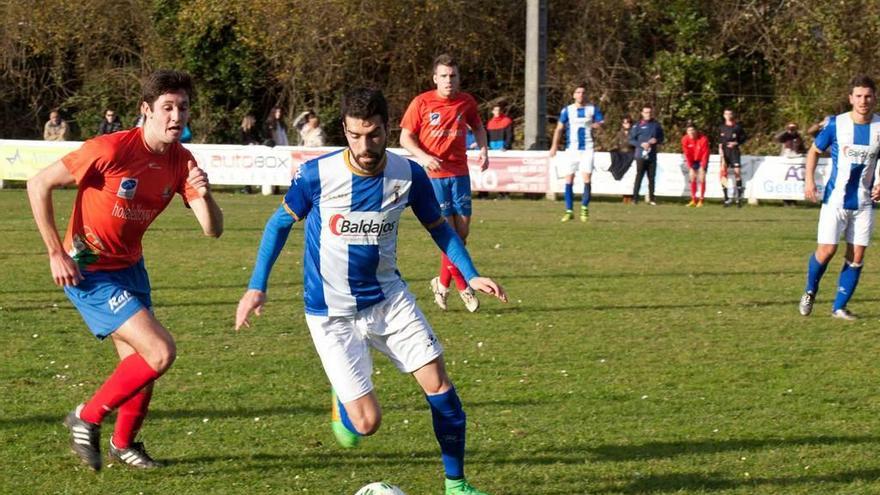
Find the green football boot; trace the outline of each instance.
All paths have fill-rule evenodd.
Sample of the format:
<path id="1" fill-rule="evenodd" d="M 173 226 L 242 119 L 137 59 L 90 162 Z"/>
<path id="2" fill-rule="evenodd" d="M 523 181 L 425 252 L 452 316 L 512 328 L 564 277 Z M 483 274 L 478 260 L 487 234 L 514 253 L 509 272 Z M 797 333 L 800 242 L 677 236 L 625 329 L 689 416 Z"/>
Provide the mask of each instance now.
<path id="1" fill-rule="evenodd" d="M 334 390 L 331 399 L 332 403 L 331 408 L 331 429 L 339 445 L 345 448 L 354 448 L 359 444 L 360 436 L 350 431 L 343 425 L 338 407 L 339 402 Z"/>
<path id="2" fill-rule="evenodd" d="M 586 206 L 581 206 L 580 217 L 580 221 L 583 222 L 587 222 L 589 218 L 589 208 Z"/>
<path id="3" fill-rule="evenodd" d="M 478 490 L 469 484 L 465 479 L 455 480 L 445 479 L 445 495 L 489 495 L 486 493 Z"/>
<path id="4" fill-rule="evenodd" d="M 565 215 L 561 218 L 561 222 L 568 222 L 572 220 L 573 218 L 573 214 L 572 210 L 566 210 Z"/>

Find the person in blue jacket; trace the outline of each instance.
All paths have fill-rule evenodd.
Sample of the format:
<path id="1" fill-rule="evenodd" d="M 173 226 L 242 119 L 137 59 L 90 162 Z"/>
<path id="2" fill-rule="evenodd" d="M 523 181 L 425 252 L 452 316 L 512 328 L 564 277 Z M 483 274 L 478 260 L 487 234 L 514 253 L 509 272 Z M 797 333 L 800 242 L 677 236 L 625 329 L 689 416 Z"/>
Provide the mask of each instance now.
<path id="1" fill-rule="evenodd" d="M 649 105 L 644 105 L 641 111 L 641 120 L 630 129 L 629 141 L 635 148 L 635 157 L 637 169 L 633 192 L 633 204 L 638 202 L 641 184 L 646 172 L 648 177 L 648 195 L 647 200 L 649 204 L 656 205 L 654 194 L 657 162 L 657 146 L 664 143 L 664 135 L 662 127 L 653 117 L 653 108 Z"/>

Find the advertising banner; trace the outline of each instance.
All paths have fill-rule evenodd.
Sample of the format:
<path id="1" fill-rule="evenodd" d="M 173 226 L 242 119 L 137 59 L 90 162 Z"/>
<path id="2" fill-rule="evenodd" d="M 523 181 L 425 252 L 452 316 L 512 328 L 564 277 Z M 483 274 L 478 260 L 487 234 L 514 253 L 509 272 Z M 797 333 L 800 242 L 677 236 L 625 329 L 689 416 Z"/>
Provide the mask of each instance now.
<path id="1" fill-rule="evenodd" d="M 299 166 L 306 161 L 339 149 L 335 147 L 311 148 L 197 144 L 186 144 L 208 176 L 212 184 L 223 185 L 286 186 Z M 563 193 L 565 181 L 556 174 L 553 159 L 544 151 L 491 151 L 489 170 L 481 171 L 477 165 L 477 152 L 469 151 L 469 162 L 473 191 L 528 193 Z M 791 158 L 760 156 L 743 156 L 742 173 L 747 197 L 759 199 L 803 199 L 804 173 L 803 158 Z M 57 142 L 10 140 L 0 140 L 0 180 L 24 181 L 40 170 L 80 146 L 82 142 Z M 655 195 L 669 197 L 687 197 L 691 192 L 682 154 L 659 153 L 656 175 Z M 608 170 L 611 162 L 609 152 L 595 152 L 592 181 L 592 194 L 618 196 L 632 194 L 636 171 L 635 162 L 618 182 Z M 723 198 L 718 155 L 712 155 L 708 165 L 706 189 L 706 198 Z M 825 181 L 828 165 L 828 159 L 820 159 L 816 179 L 820 192 Z M 579 172 L 574 180 L 574 191 L 579 194 L 582 190 L 583 182 Z M 647 193 L 648 183 L 645 177 L 640 190 L 641 196 Z M 390 149 L 397 154 L 409 156 L 404 149 Z M 732 169 L 728 187 L 734 187 Z"/>

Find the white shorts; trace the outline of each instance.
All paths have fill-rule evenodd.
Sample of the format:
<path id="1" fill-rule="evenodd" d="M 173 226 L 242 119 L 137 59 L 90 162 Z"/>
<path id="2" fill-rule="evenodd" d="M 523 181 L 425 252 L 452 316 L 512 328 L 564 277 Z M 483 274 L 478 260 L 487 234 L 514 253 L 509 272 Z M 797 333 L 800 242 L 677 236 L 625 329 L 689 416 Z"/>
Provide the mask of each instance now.
<path id="1" fill-rule="evenodd" d="M 593 162 L 594 152 L 592 148 L 587 150 L 568 150 L 557 153 L 555 160 L 555 165 L 558 178 L 564 178 L 575 173 L 579 170 L 584 173 L 593 173 Z"/>
<path id="2" fill-rule="evenodd" d="M 842 234 L 845 234 L 846 242 L 853 245 L 868 246 L 873 229 L 874 223 L 873 209 L 869 206 L 856 210 L 849 210 L 830 206 L 823 204 L 820 211 L 817 240 L 819 244 L 837 245 Z"/>
<path id="3" fill-rule="evenodd" d="M 421 310 L 417 306 L 414 297 L 407 289 L 375 305 L 360 311 L 353 316 L 326 316 L 306 315 L 306 321 L 326 374 L 340 401 L 346 404 L 367 394 L 374 388 L 371 380 L 372 368 L 371 346 L 388 357 L 401 372 L 412 373 L 442 355 L 443 349 Z"/>

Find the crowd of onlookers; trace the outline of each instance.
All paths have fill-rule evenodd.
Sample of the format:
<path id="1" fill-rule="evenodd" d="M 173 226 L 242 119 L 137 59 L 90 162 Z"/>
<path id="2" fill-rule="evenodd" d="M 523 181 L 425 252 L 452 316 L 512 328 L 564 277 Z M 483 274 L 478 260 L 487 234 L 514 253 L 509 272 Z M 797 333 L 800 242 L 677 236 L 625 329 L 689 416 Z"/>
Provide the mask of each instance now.
<path id="1" fill-rule="evenodd" d="M 237 144 L 250 145 L 286 146 L 293 144 L 312 147 L 325 146 L 325 139 L 319 118 L 315 112 L 310 110 L 301 113 L 292 121 L 292 128 L 296 130 L 299 138 L 295 144 L 288 139 L 290 129 L 284 119 L 282 107 L 273 107 L 262 126 L 258 124 L 257 118 L 252 114 L 248 114 L 243 117 L 239 128 Z M 52 110 L 43 129 L 43 139 L 47 141 L 65 141 L 70 139 L 70 127 L 57 110 Z M 96 135 L 108 134 L 122 130 L 123 126 L 119 117 L 113 109 L 106 109 L 104 115 L 97 127 Z M 181 139 L 183 143 L 192 142 L 192 131 L 188 123 L 184 129 Z M 133 123 L 134 128 L 143 126 L 144 116 L 140 113 Z"/>
<path id="2" fill-rule="evenodd" d="M 635 163 L 636 169 L 633 194 L 624 197 L 624 201 L 638 202 L 642 181 L 647 178 L 648 187 L 647 202 L 654 204 L 654 186 L 657 164 L 656 153 L 664 142 L 663 128 L 654 118 L 652 106 L 647 105 L 642 108 L 638 121 L 625 116 L 611 140 L 610 153 L 611 162 L 609 170 L 615 180 L 620 180 Z M 286 146 L 292 144 L 318 148 L 327 144 L 318 114 L 311 110 L 302 111 L 288 127 L 281 107 L 275 106 L 261 124 L 253 113 L 243 116 L 237 134 L 237 144 L 248 145 Z M 716 132 L 717 151 L 721 159 L 720 180 L 724 194 L 725 205 L 742 205 L 743 189 L 740 146 L 748 139 L 747 134 L 730 109 L 725 109 L 722 122 Z M 692 122 L 686 122 L 686 131 L 680 142 L 691 190 L 691 201 L 688 206 L 701 207 L 705 196 L 706 170 L 710 152 L 709 135 Z M 506 113 L 506 102 L 498 101 L 491 107 L 491 115 L 485 123 L 489 150 L 511 150 L 514 138 L 514 122 Z M 796 123 L 790 122 L 775 138 L 780 145 L 780 156 L 794 159 L 805 157 L 806 143 Z M 49 141 L 64 141 L 70 137 L 70 127 L 57 110 L 53 110 L 44 126 L 43 139 Z M 120 119 L 113 109 L 106 109 L 97 129 L 96 136 L 123 130 Z M 193 133 L 187 124 L 180 142 L 191 142 Z M 474 150 L 477 146 L 471 132 L 467 133 L 467 147 Z M 821 129 L 822 123 L 815 123 L 806 133 L 815 136 Z M 139 115 L 132 125 L 139 127 L 143 125 L 143 115 Z M 292 130 L 296 131 L 297 140 L 293 141 L 288 138 Z M 560 137 L 554 134 L 554 143 Z M 551 156 L 556 154 L 551 146 Z"/>

